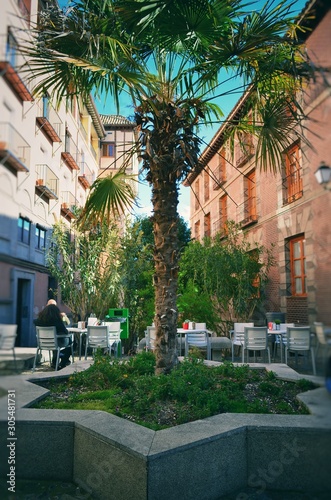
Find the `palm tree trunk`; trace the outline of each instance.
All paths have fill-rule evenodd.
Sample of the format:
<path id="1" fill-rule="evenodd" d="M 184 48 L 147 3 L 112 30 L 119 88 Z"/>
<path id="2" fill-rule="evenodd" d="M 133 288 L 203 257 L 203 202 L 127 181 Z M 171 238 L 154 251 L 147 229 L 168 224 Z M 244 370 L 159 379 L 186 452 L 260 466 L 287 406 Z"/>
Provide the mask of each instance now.
<path id="1" fill-rule="evenodd" d="M 177 222 L 178 187 L 175 175 L 171 174 L 168 169 L 157 166 L 155 170 L 151 168 L 153 191 L 152 191 L 154 239 L 155 243 L 154 253 L 155 271 L 154 279 L 155 293 L 155 310 L 156 346 L 155 350 L 156 358 L 156 374 L 167 373 L 178 363 L 176 346 L 177 324 L 177 305 L 178 259 Z"/>

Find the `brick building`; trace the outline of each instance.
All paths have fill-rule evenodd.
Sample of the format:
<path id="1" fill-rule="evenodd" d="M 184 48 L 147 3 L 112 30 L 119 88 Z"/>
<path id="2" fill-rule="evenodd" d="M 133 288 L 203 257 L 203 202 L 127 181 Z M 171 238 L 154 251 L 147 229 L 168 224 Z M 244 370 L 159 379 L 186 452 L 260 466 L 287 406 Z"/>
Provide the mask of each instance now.
<path id="1" fill-rule="evenodd" d="M 235 149 L 234 157 L 230 157 L 228 145 L 224 139 L 225 125 L 220 128 L 200 157 L 203 168 L 192 173 L 185 184 L 191 185 L 190 222 L 192 237 L 200 239 L 218 234 L 224 237 L 224 225 L 227 220 L 233 220 L 239 224 L 254 248 L 255 241 L 268 248 L 274 245 L 273 251 L 276 262 L 270 273 L 264 312 L 279 311 L 286 313 L 286 321 L 310 324 L 317 320 L 331 325 L 331 192 L 317 183 L 314 173 L 322 162 L 331 165 L 331 73 L 327 72 L 310 84 L 301 97 L 310 120 L 307 124 L 307 137 L 314 148 L 308 147 L 296 140 L 284 154 L 283 162 L 276 174 L 261 171 L 254 157 L 255 144 L 253 137 L 248 135 Z M 325 0 L 311 0 L 302 13 L 312 12 L 316 15 L 310 21 L 311 30 L 306 33 L 304 42 L 311 59 L 318 65 L 331 69 L 331 15 L 330 4 Z M 240 111 L 248 96 L 244 94 L 229 115 L 230 121 Z"/>

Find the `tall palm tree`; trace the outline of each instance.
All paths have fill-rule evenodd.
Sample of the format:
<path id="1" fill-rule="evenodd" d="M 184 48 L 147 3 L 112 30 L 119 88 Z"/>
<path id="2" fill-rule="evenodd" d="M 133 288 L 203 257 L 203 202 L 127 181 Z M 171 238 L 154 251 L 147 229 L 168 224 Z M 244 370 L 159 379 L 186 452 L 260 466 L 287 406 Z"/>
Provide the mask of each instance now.
<path id="1" fill-rule="evenodd" d="M 255 12 L 241 0 L 131 0 L 83 0 L 74 3 L 67 11 L 47 10 L 36 28 L 37 43 L 28 50 L 30 59 L 29 66 L 40 79 L 35 92 L 52 91 L 60 99 L 71 92 L 86 96 L 91 92 L 105 93 L 118 103 L 121 92 L 126 92 L 131 96 L 136 122 L 140 132 L 138 148 L 142 159 L 142 171 L 152 187 L 153 219 L 155 244 L 155 309 L 157 373 L 170 371 L 177 361 L 176 346 L 177 311 L 177 277 L 179 253 L 177 234 L 177 212 L 179 184 L 199 163 L 199 150 L 201 143 L 198 134 L 200 125 L 223 117 L 222 109 L 214 103 L 234 93 L 246 93 L 242 104 L 243 113 L 227 126 L 228 139 L 232 144 L 245 130 L 258 136 L 257 160 L 262 167 L 275 170 L 280 163 L 281 154 L 289 144 L 290 135 L 301 134 L 299 125 L 304 117 L 296 93 L 303 79 L 309 76 L 310 69 L 296 38 L 297 30 L 291 12 L 293 5 L 286 0 L 278 2 L 269 0 L 261 10 Z M 107 204 L 100 205 L 95 191 L 93 206 L 93 215 L 103 216 L 107 215 Z M 96 187 L 101 190 L 103 180 Z M 253 110 L 248 120 L 247 112 Z"/>

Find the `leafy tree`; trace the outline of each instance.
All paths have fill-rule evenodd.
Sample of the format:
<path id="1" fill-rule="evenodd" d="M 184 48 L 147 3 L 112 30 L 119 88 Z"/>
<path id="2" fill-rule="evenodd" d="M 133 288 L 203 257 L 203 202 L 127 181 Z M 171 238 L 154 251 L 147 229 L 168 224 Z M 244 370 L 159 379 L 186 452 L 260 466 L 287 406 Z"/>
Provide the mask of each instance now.
<path id="1" fill-rule="evenodd" d="M 121 91 L 125 91 L 131 96 L 139 133 L 139 143 L 136 147 L 142 157 L 142 171 L 152 188 L 155 276 L 155 323 L 157 330 L 156 353 L 156 373 L 167 372 L 177 363 L 176 344 L 178 264 L 180 253 L 178 242 L 177 213 L 179 184 L 197 166 L 201 141 L 197 135 L 199 124 L 222 118 L 222 110 L 212 102 L 213 96 L 226 99 L 229 94 L 246 91 L 242 115 L 236 115 L 228 124 L 228 137 L 233 147 L 236 139 L 248 131 L 257 137 L 256 160 L 262 168 L 276 170 L 281 163 L 281 155 L 295 135 L 303 137 L 299 125 L 304 117 L 295 93 L 301 84 L 301 77 L 310 76 L 305 51 L 300 51 L 291 9 L 293 4 L 285 0 L 278 2 L 268 0 L 260 12 L 255 11 L 241 0 L 154 0 L 83 0 L 71 3 L 67 11 L 49 9 L 40 17 L 36 32 L 39 38 L 29 51 L 29 68 L 41 78 L 35 90 L 41 93 L 47 89 L 60 99 L 71 93 L 78 93 L 83 99 L 93 91 L 106 94 L 117 102 Z M 107 216 L 108 202 L 100 206 L 97 191 L 103 189 L 101 182 L 91 190 L 96 193 L 93 205 L 94 220 Z M 249 110 L 254 110 L 249 119 L 245 113 Z"/>
<path id="2" fill-rule="evenodd" d="M 190 314 L 190 320 L 205 321 L 210 329 L 227 334 L 229 327 L 235 321 L 244 322 L 251 318 L 254 311 L 263 301 L 263 290 L 267 282 L 270 268 L 274 263 L 272 252 L 257 244 L 252 247 L 247 241 L 236 224 L 229 222 L 227 226 L 227 237 L 221 240 L 218 236 L 212 239 L 206 238 L 203 243 L 196 241 L 191 242 L 186 248 L 180 261 L 179 288 L 182 294 L 178 300 L 184 314 Z M 205 311 L 201 307 L 202 301 L 205 305 Z"/>
<path id="3" fill-rule="evenodd" d="M 119 270 L 121 275 L 121 301 L 129 309 L 130 315 L 130 333 L 129 348 L 133 348 L 133 342 L 142 337 L 147 326 L 151 324 L 154 320 L 155 310 L 154 290 L 153 283 L 154 267 L 153 252 L 154 247 L 153 226 L 151 217 L 141 216 L 136 219 L 133 223 L 128 225 L 125 234 L 121 239 L 122 247 L 122 262 Z M 181 216 L 178 220 L 178 235 L 181 247 L 184 248 L 188 243 L 190 239 L 190 231 L 185 220 Z"/>
<path id="4" fill-rule="evenodd" d="M 60 222 L 54 225 L 49 250 L 46 256 L 48 266 L 52 275 L 57 279 L 61 292 L 63 302 L 80 318 L 85 319 L 92 311 L 98 317 L 104 317 L 109 307 L 116 304 L 119 291 L 120 279 L 119 267 L 120 259 L 118 240 L 118 230 L 116 225 L 110 227 L 105 222 L 93 231 L 82 233 L 77 231 L 74 236 L 68 232 L 64 224 Z"/>

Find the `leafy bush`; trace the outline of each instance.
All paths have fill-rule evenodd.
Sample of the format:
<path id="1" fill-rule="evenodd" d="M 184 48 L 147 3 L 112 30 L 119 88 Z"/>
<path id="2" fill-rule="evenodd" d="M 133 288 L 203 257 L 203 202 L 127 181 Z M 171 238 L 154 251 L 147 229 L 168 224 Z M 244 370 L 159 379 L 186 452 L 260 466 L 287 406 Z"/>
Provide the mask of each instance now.
<path id="1" fill-rule="evenodd" d="M 154 376 L 155 356 L 147 351 L 122 362 L 117 360 L 109 364 L 109 358 L 98 353 L 93 364 L 86 370 L 72 375 L 66 383 L 56 384 L 53 380 L 49 385 L 51 396 L 37 404 L 39 408 L 93 409 L 104 410 L 156 430 L 215 415 L 223 412 L 242 413 L 267 413 L 308 414 L 306 407 L 295 398 L 298 393 L 316 387 L 310 381 L 289 382 L 278 380 L 273 373 L 268 373 L 264 370 L 251 370 L 247 364 L 236 368 L 232 363 L 227 362 L 216 367 L 208 367 L 197 357 L 187 358 L 168 375 Z"/>

